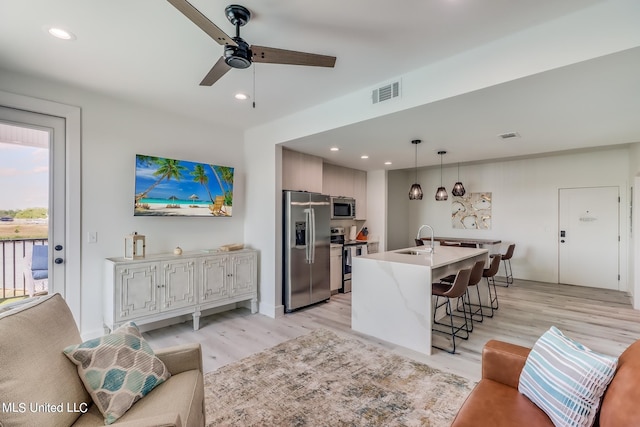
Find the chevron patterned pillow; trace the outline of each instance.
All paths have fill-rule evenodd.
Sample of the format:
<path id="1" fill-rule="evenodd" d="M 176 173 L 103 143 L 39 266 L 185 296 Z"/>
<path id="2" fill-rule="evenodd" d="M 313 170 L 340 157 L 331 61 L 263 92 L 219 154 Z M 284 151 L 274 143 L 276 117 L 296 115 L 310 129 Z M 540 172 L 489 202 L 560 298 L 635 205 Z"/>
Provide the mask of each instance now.
<path id="1" fill-rule="evenodd" d="M 94 402 L 105 417 L 105 424 L 111 424 L 123 415 L 134 403 L 147 394 L 155 387 L 168 379 L 170 374 L 161 360 L 157 358 L 148 343 L 144 340 L 135 323 L 131 322 L 117 329 L 108 335 L 65 348 L 64 353 L 77 367 L 78 373 Z"/>

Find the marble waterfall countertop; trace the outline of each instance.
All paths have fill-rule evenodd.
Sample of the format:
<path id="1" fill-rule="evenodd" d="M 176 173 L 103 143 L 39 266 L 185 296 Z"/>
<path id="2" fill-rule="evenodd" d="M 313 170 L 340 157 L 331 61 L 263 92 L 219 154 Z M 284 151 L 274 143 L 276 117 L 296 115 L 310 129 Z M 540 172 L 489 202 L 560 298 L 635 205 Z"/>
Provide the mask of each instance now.
<path id="1" fill-rule="evenodd" d="M 476 261 L 488 259 L 488 249 L 452 247 L 436 247 L 432 254 L 428 246 L 418 246 L 387 252 L 370 254 L 352 258 L 352 329 L 359 332 L 429 355 L 431 351 L 432 317 L 432 305 L 431 284 L 440 278 L 464 268 L 471 268 Z"/>
<path id="2" fill-rule="evenodd" d="M 455 263 L 484 254 L 488 253 L 487 249 L 466 248 L 453 246 L 436 246 L 432 254 L 430 246 L 416 246 L 397 250 L 364 255 L 360 257 L 380 261 L 425 266 L 434 269 Z"/>

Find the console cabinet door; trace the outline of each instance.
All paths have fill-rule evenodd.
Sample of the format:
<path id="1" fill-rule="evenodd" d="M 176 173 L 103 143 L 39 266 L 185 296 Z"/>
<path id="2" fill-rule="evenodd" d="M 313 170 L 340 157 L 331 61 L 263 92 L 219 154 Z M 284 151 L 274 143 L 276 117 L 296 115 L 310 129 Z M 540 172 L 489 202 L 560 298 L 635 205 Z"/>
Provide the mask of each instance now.
<path id="1" fill-rule="evenodd" d="M 195 267 L 193 259 L 181 261 L 161 262 L 163 279 L 160 288 L 162 295 L 162 310 L 166 310 L 190 306 L 196 304 L 195 272 Z"/>
<path id="2" fill-rule="evenodd" d="M 202 258 L 199 265 L 200 278 L 200 303 L 210 302 L 219 300 L 229 297 L 227 281 L 228 270 L 228 256 L 223 255 L 217 256 Z"/>
<path id="3" fill-rule="evenodd" d="M 256 272 L 256 258 L 255 254 L 252 253 L 248 254 L 230 255 L 230 261 L 231 271 L 229 276 L 230 282 L 230 295 L 235 296 L 254 293 L 257 287 Z"/>
<path id="4" fill-rule="evenodd" d="M 137 263 L 135 264 L 129 264 L 119 265 L 116 270 L 116 285 L 115 289 L 116 307 L 116 317 L 118 321 L 126 320 L 157 313 L 161 310 L 158 301 L 158 294 L 157 289 L 159 285 L 158 276 L 158 268 L 157 263 Z"/>

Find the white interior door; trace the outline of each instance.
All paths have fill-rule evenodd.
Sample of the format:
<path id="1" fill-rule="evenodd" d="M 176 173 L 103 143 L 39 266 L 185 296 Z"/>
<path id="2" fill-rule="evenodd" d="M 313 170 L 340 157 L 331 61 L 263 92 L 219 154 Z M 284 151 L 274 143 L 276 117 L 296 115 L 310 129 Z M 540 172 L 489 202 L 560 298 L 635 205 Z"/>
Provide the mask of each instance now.
<path id="1" fill-rule="evenodd" d="M 32 146 L 39 149 L 34 155 L 39 156 L 47 156 L 46 163 L 49 177 L 48 182 L 44 183 L 45 188 L 35 188 L 25 184 L 25 175 L 36 172 L 28 170 L 24 165 L 19 168 L 17 158 L 15 173 L 3 178 L 13 180 L 2 184 L 12 187 L 12 191 L 19 190 L 26 199 L 35 198 L 37 192 L 44 192 L 48 211 L 48 233 L 49 255 L 48 281 L 47 288 L 49 293 L 59 293 L 65 297 L 65 262 L 66 234 L 65 230 L 66 218 L 66 191 L 65 178 L 66 172 L 65 157 L 65 119 L 58 117 L 8 108 L 0 107 L 0 122 L 8 128 L 19 129 L 11 133 L 15 138 L 10 141 L 1 141 L 5 144 L 12 144 L 16 146 Z M 44 141 L 40 143 L 40 138 L 33 135 L 44 135 Z M 14 206 L 7 206 L 3 208 L 10 209 Z M 4 203 L 12 203 L 8 200 Z"/>
<path id="2" fill-rule="evenodd" d="M 591 188 L 581 188 L 559 189 L 559 283 L 619 290 L 619 187 L 593 187 Z"/>

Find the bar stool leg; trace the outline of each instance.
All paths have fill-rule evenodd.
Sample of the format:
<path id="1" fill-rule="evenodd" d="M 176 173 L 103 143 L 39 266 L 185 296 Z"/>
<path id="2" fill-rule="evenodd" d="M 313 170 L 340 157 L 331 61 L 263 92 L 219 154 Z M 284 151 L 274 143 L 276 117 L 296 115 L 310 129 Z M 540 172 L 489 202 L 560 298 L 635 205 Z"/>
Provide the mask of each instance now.
<path id="1" fill-rule="evenodd" d="M 432 331 L 444 334 L 451 336 L 453 349 L 449 349 L 432 344 L 432 347 L 438 349 L 445 351 L 451 354 L 456 354 L 456 337 L 467 340 L 469 337 L 468 325 L 466 315 L 466 311 L 465 309 L 464 323 L 459 326 L 455 326 L 453 318 L 451 303 L 450 298 L 445 297 L 446 301 L 438 306 L 438 296 L 436 299 L 436 308 L 446 305 L 446 311 L 449 315 L 450 324 L 447 324 L 435 321 L 435 308 L 434 311 L 434 323 L 445 326 L 450 327 L 451 332 L 447 332 L 432 328 Z M 467 333 L 463 336 L 457 335 L 462 331 Z"/>
<path id="2" fill-rule="evenodd" d="M 474 324 L 473 314 L 471 314 L 471 305 L 469 292 L 468 287 L 465 293 L 462 297 L 457 299 L 456 304 L 456 312 L 463 312 L 463 316 L 457 315 L 451 312 L 447 311 L 448 315 L 459 318 L 463 318 L 465 321 L 466 329 L 468 333 L 473 332 Z M 467 322 L 466 309 L 467 305 L 469 308 L 470 316 Z M 477 321 L 482 323 L 482 320 Z M 466 295 L 466 301 L 464 300 Z M 462 339 L 467 339 L 466 337 Z"/>
<path id="3" fill-rule="evenodd" d="M 498 309 L 499 305 L 497 291 L 494 278 L 493 276 L 491 277 L 486 277 L 488 289 L 489 289 L 490 307 L 492 311 L 492 315 L 488 317 L 493 317 L 493 311 Z M 491 288 L 493 288 L 493 296 L 491 293 Z"/>

